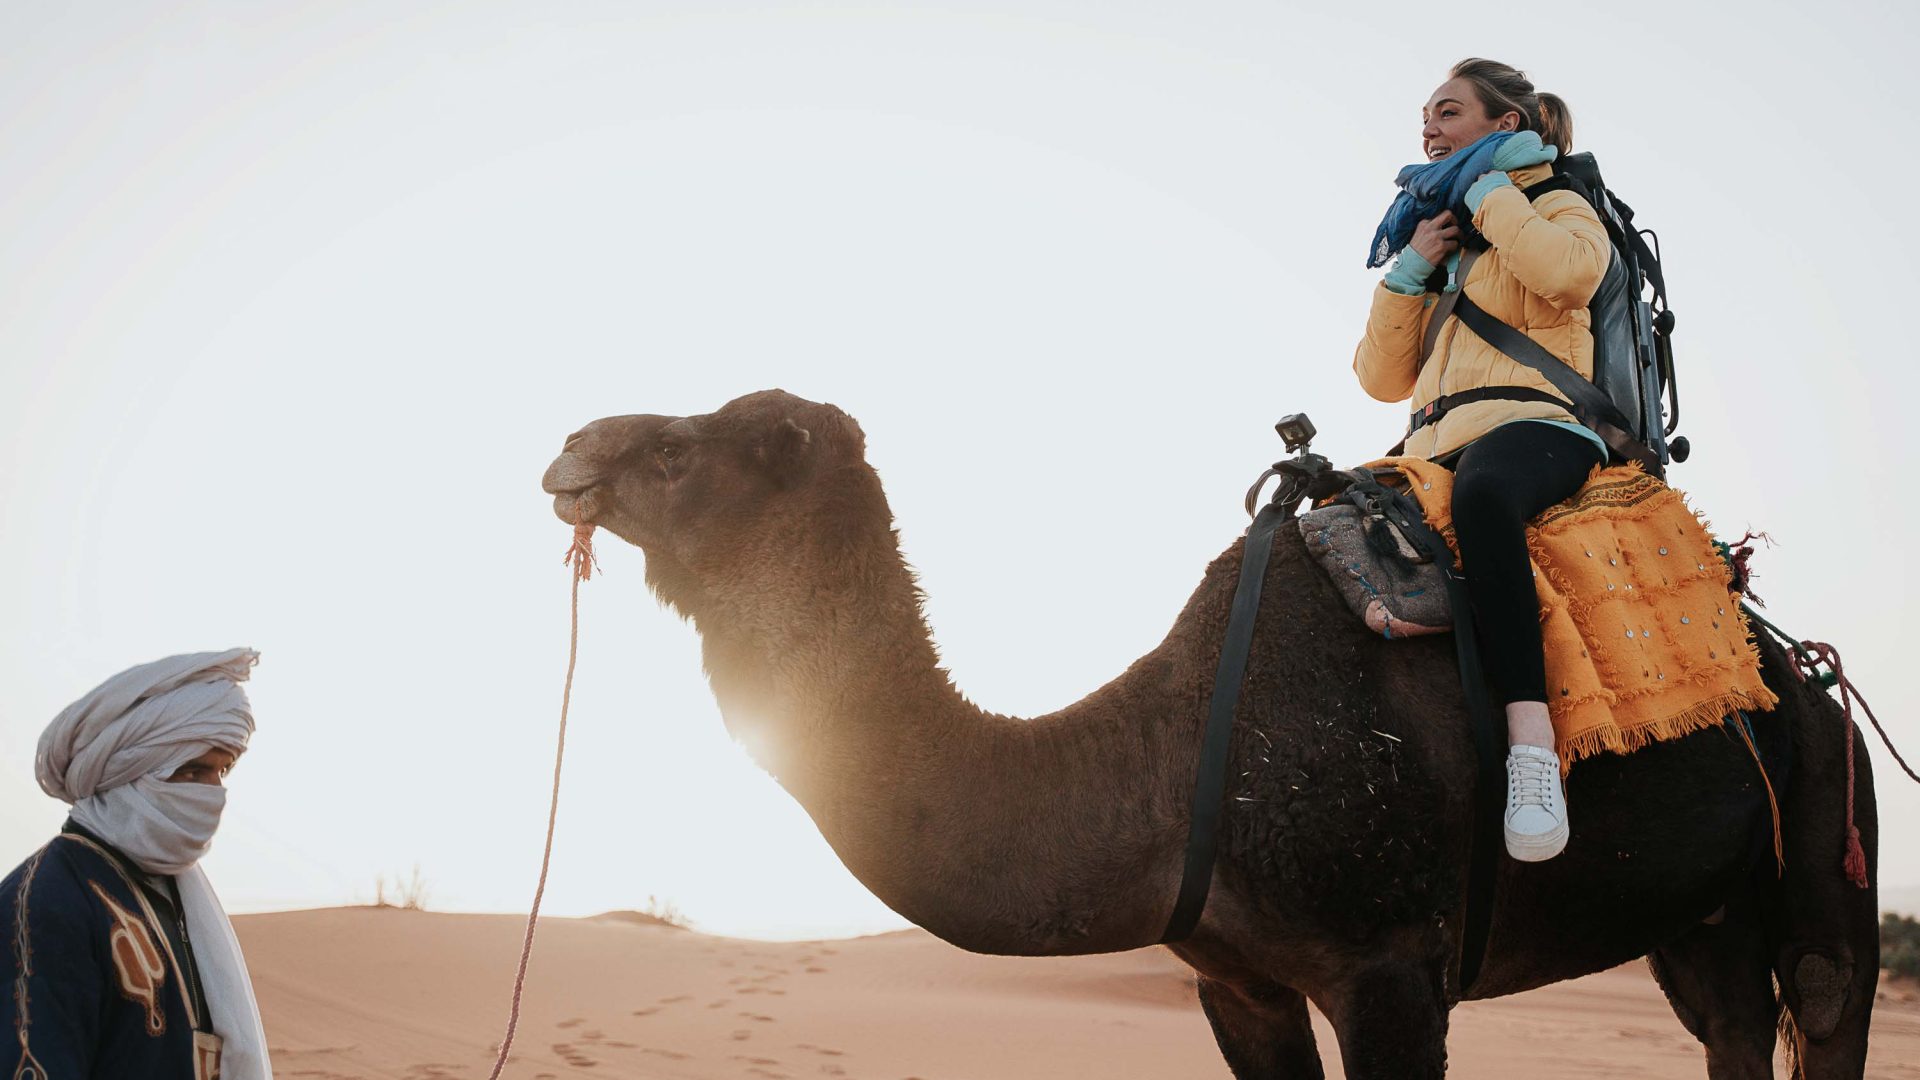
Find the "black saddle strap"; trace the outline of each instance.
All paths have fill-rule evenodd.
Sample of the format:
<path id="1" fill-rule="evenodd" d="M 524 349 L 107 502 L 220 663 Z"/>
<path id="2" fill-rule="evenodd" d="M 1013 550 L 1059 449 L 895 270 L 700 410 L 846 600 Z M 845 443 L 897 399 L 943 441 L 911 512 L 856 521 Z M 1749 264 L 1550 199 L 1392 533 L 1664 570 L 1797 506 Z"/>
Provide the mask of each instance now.
<path id="1" fill-rule="evenodd" d="M 1569 406 L 1566 400 L 1548 392 L 1528 387 L 1516 386 L 1488 386 L 1469 389 L 1440 397 L 1415 411 L 1410 416 L 1408 434 L 1435 423 L 1447 413 L 1458 407 L 1484 400 L 1509 400 L 1548 403 L 1565 408 Z"/>
<path id="2" fill-rule="evenodd" d="M 1216 854 L 1219 822 L 1224 803 L 1229 738 L 1252 643 L 1253 631 L 1277 527 L 1292 516 L 1293 504 L 1277 500 L 1264 507 L 1247 530 L 1238 582 L 1218 663 L 1192 803 L 1190 831 L 1182 880 L 1176 903 L 1160 943 L 1183 941 L 1196 927 L 1209 892 Z"/>
<path id="3" fill-rule="evenodd" d="M 1477 770 L 1473 793 L 1471 849 L 1459 960 L 1457 989 L 1463 997 L 1478 976 L 1489 940 L 1499 854 L 1504 849 L 1503 826 L 1506 743 L 1503 718 L 1497 714 L 1488 696 L 1477 647 L 1466 578 L 1455 566 L 1452 552 L 1438 532 L 1429 527 L 1417 502 L 1403 493 L 1387 490 L 1380 502 L 1389 519 L 1442 570 L 1453 617 L 1456 655 L 1476 752 Z"/>
<path id="4" fill-rule="evenodd" d="M 1571 403 L 1566 406 L 1577 420 L 1600 436 L 1620 459 L 1640 462 L 1651 476 L 1664 476 L 1664 469 L 1657 455 L 1631 433 L 1631 426 L 1609 397 L 1597 385 L 1522 332 L 1490 314 L 1462 294 L 1453 313 L 1469 329 L 1507 357 L 1540 373 Z"/>

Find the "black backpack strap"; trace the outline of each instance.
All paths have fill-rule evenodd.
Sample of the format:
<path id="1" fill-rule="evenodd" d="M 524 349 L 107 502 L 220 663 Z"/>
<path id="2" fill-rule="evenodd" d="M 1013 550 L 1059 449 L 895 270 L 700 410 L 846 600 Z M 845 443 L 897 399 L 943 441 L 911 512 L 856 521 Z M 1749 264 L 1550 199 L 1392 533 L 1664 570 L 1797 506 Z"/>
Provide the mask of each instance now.
<path id="1" fill-rule="evenodd" d="M 1554 175 L 1521 189 L 1523 194 L 1530 202 L 1549 192 L 1557 190 L 1572 190 L 1584 197 L 1588 197 L 1582 185 L 1578 184 L 1572 177 L 1557 171 Z"/>
<path id="2" fill-rule="evenodd" d="M 1436 423 L 1447 413 L 1458 407 L 1486 400 L 1507 400 L 1548 403 L 1565 408 L 1568 402 L 1556 395 L 1530 387 L 1516 386 L 1489 386 L 1469 389 L 1440 397 L 1413 412 L 1409 420 L 1408 435 L 1425 427 Z"/>
<path id="3" fill-rule="evenodd" d="M 1466 282 L 1474 264 L 1480 256 L 1481 251 L 1465 250 L 1452 276 L 1454 287 L 1450 292 L 1445 287 L 1444 266 L 1436 269 L 1436 274 L 1442 277 L 1441 289 L 1424 333 L 1420 355 L 1416 370 L 1423 368 L 1430 359 L 1436 346 L 1439 333 L 1465 289 Z"/>
<path id="4" fill-rule="evenodd" d="M 1663 476 L 1663 466 L 1655 453 L 1631 434 L 1631 426 L 1603 391 L 1537 342 L 1462 296 L 1453 312 L 1470 330 L 1509 358 L 1542 374 L 1568 401 L 1567 408 L 1580 423 L 1599 434 L 1614 453 L 1624 460 L 1639 462 L 1651 476 Z"/>

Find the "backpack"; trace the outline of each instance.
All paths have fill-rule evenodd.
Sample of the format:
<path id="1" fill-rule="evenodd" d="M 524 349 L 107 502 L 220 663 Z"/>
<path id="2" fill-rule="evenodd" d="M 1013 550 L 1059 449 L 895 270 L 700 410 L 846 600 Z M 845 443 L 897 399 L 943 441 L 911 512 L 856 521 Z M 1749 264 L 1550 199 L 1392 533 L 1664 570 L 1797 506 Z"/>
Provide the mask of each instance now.
<path id="1" fill-rule="evenodd" d="M 1443 304 L 1478 336 L 1515 361 L 1540 372 L 1565 397 L 1576 420 L 1600 434 L 1619 459 L 1640 462 L 1650 474 L 1663 477 L 1669 461 L 1685 462 L 1691 450 L 1687 438 L 1674 436 L 1680 415 L 1671 344 L 1674 316 L 1667 305 L 1666 286 L 1659 259 L 1657 234 L 1634 227 L 1632 209 L 1606 187 L 1592 153 L 1579 153 L 1556 159 L 1551 177 L 1521 190 L 1530 201 L 1552 190 L 1572 190 L 1592 205 L 1609 236 L 1613 253 L 1601 283 L 1588 305 L 1594 346 L 1594 376 L 1590 382 L 1523 333 L 1481 309 L 1459 291 L 1443 296 Z M 1501 398 L 1563 402 L 1544 392 L 1518 386 L 1481 388 L 1443 398 L 1415 416 L 1410 430 L 1436 421 L 1446 410 L 1469 401 Z M 1472 258 L 1489 243 L 1467 223 L 1462 242 Z M 1471 217 L 1461 206 L 1455 217 L 1469 223 Z M 1465 279 L 1467 264 L 1463 263 L 1458 276 Z"/>
<path id="2" fill-rule="evenodd" d="M 1657 455 L 1663 467 L 1668 461 L 1685 462 L 1690 452 L 1689 440 L 1674 437 L 1680 414 L 1671 343 L 1675 318 L 1667 303 L 1666 285 L 1659 258 L 1657 233 L 1635 228 L 1633 210 L 1606 186 L 1591 152 L 1561 156 L 1554 164 L 1554 176 L 1522 190 L 1530 201 L 1548 191 L 1566 188 L 1583 197 L 1595 209 L 1612 242 L 1613 255 L 1606 273 L 1588 308 L 1594 344 L 1594 381 L 1628 422 L 1628 432 Z"/>

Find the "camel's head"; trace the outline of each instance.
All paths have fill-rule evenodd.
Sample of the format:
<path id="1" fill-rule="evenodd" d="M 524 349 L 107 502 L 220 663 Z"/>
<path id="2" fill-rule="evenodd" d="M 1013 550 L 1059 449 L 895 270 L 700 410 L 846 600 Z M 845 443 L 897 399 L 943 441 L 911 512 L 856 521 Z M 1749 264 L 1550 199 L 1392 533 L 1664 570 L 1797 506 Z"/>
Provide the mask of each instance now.
<path id="1" fill-rule="evenodd" d="M 739 397 L 711 414 L 683 417 L 642 414 L 600 418 L 571 435 L 545 474 L 542 488 L 555 495 L 555 513 L 568 524 L 580 519 L 603 527 L 646 552 L 648 580 L 660 597 L 687 615 L 698 615 L 705 600 L 731 582 L 755 581 L 780 568 L 782 549 L 796 549 L 822 528 L 847 528 L 862 513 L 823 513 L 822 504 L 845 500 L 844 485 L 822 484 L 822 478 L 853 471 L 868 478 L 862 432 L 853 419 L 832 405 L 811 402 L 775 389 Z"/>

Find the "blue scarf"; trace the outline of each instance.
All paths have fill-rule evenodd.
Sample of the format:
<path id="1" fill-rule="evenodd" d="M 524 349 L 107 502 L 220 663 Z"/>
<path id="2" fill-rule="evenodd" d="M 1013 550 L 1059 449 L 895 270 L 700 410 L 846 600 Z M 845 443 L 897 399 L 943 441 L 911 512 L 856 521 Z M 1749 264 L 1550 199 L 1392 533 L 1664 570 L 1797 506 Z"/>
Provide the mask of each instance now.
<path id="1" fill-rule="evenodd" d="M 1369 269 L 1382 266 L 1407 245 L 1419 223 L 1461 203 L 1468 188 L 1482 175 L 1494 169 L 1493 159 L 1501 145 L 1517 133 L 1511 132 L 1493 132 L 1437 161 L 1410 165 L 1400 171 L 1395 182 L 1402 190 L 1390 206 L 1376 232 L 1367 263 Z"/>

